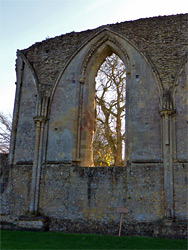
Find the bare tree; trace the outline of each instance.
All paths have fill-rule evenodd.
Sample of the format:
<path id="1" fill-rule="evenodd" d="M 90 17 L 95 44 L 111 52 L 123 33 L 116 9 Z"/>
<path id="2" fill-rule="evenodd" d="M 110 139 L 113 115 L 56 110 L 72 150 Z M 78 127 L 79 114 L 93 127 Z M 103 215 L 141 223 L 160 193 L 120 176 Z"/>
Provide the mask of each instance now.
<path id="1" fill-rule="evenodd" d="M 12 125 L 12 118 L 10 114 L 8 115 L 4 115 L 1 111 L 0 114 L 0 153 L 9 153 L 10 144 L 10 140 Z"/>
<path id="2" fill-rule="evenodd" d="M 97 114 L 97 127 L 96 132 L 94 138 L 94 159 L 95 165 L 113 165 L 113 164 L 118 166 L 123 165 L 123 145 L 125 138 L 125 96 L 126 72 L 125 65 L 121 60 L 116 54 L 112 54 L 112 56 L 106 58 L 105 62 L 102 65 L 98 72 L 96 79 L 96 92 Z M 108 161 L 105 160 L 107 157 Z M 101 157 L 98 156 L 101 154 Z M 106 164 L 103 163 L 106 161 Z"/>

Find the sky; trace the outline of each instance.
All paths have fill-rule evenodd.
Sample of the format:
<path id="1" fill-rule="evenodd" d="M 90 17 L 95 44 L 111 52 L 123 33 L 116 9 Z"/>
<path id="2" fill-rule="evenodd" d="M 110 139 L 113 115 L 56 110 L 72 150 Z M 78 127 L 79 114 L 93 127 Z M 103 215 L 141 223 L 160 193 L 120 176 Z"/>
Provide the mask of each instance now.
<path id="1" fill-rule="evenodd" d="M 72 32 L 73 31 L 78 32 L 99 27 L 103 25 L 149 17 L 184 13 L 188 13 L 188 4 L 187 0 L 103 0 L 0 0 L 0 112 L 12 114 L 13 110 L 15 93 L 15 86 L 16 78 L 15 67 L 16 53 L 17 49 L 21 50 L 29 47 L 33 44 L 49 38 Z"/>

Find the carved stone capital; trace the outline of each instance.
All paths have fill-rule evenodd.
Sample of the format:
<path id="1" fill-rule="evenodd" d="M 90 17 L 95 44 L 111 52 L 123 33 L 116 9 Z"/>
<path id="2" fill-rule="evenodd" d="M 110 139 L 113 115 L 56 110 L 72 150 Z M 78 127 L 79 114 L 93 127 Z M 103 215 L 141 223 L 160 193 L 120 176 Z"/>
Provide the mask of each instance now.
<path id="1" fill-rule="evenodd" d="M 81 75 L 80 78 L 79 82 L 81 83 L 79 84 L 84 84 L 86 79 L 85 75 Z"/>
<path id="2" fill-rule="evenodd" d="M 168 117 L 174 115 L 176 113 L 174 109 L 161 109 L 159 112 L 161 117 Z"/>
<path id="3" fill-rule="evenodd" d="M 163 93 L 162 103 L 161 110 L 163 110 L 169 112 L 174 112 L 174 105 L 172 95 L 172 90 L 169 89 L 165 89 Z"/>
<path id="4" fill-rule="evenodd" d="M 37 123 L 47 123 L 45 122 L 49 119 L 47 117 L 41 116 L 37 116 L 33 117 L 34 122 L 37 126 Z"/>

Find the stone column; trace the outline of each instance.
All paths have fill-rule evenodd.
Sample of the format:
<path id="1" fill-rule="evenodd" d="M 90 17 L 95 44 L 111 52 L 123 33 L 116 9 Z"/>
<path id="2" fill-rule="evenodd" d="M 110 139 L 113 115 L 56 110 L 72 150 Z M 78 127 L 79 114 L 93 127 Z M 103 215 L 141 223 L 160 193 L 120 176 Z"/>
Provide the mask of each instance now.
<path id="1" fill-rule="evenodd" d="M 170 219 L 174 218 L 174 183 L 173 162 L 173 150 L 174 152 L 173 145 L 174 145 L 173 138 L 174 138 L 173 134 L 174 130 L 173 127 L 175 111 L 173 107 L 173 103 L 171 97 L 170 92 L 167 90 L 164 95 L 163 102 L 163 106 L 161 110 L 160 109 L 160 114 L 162 119 L 162 123 L 163 143 L 163 154 L 164 176 L 164 187 L 165 209 L 165 218 L 170 218 Z"/>
<path id="2" fill-rule="evenodd" d="M 38 214 L 39 194 L 40 176 L 42 160 L 42 151 L 43 143 L 44 127 L 47 119 L 45 118 L 47 117 L 40 117 L 36 116 L 35 118 L 34 116 L 34 120 L 36 128 L 35 147 L 34 161 L 33 163 L 32 176 L 31 191 L 31 195 L 29 211 L 32 214 Z"/>
<path id="3" fill-rule="evenodd" d="M 35 142 L 35 146 L 34 159 L 32 173 L 31 193 L 30 200 L 29 212 L 34 215 L 38 215 L 39 205 L 39 194 L 40 186 L 41 170 L 43 155 L 43 144 L 44 130 L 47 119 L 47 114 L 49 98 L 50 97 L 40 94 L 37 99 L 36 112 L 37 115 L 33 118 L 35 123 L 36 129 Z"/>
<path id="4" fill-rule="evenodd" d="M 81 133 L 82 117 L 82 113 L 83 97 L 83 86 L 85 81 L 85 77 L 81 77 L 80 81 L 79 94 L 79 98 L 78 115 L 78 119 L 77 136 L 77 141 L 76 158 L 76 162 L 80 163 L 80 155 L 81 139 Z"/>
<path id="5" fill-rule="evenodd" d="M 46 120 L 46 117 L 40 117 L 40 134 L 38 152 L 37 157 L 38 155 L 37 170 L 36 177 L 36 181 L 35 186 L 36 184 L 35 191 L 35 195 L 34 202 L 35 200 L 34 207 L 34 212 L 37 213 L 38 213 L 39 203 L 39 197 L 40 183 L 41 169 L 42 163 L 42 159 L 43 153 L 42 155 L 43 149 L 43 145 L 44 129 L 47 118 Z M 36 119 L 38 119 L 37 117 Z"/>
<path id="6" fill-rule="evenodd" d="M 40 136 L 40 120 L 35 117 L 34 120 L 36 128 L 35 141 L 35 146 L 34 159 L 32 171 L 32 175 L 31 192 L 30 203 L 29 212 L 32 214 L 36 213 L 35 212 L 35 201 L 36 187 L 36 183 L 38 168 L 38 160 L 39 154 Z"/>

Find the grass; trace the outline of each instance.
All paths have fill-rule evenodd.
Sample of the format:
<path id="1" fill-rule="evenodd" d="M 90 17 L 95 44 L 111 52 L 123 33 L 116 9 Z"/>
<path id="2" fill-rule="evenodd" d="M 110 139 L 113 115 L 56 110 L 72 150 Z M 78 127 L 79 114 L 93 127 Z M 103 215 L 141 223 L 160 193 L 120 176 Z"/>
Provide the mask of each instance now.
<path id="1" fill-rule="evenodd" d="M 44 249 L 102 249 L 151 249 L 187 249 L 187 240 L 179 240 L 163 239 L 147 237 L 140 237 L 136 236 L 132 237 L 124 236 L 119 237 L 117 236 L 97 235 L 87 234 L 70 234 L 58 232 L 59 233 L 47 232 L 42 232 L 20 231 L 9 231 L 1 230 L 1 250 L 15 249 L 39 249 L 37 250 Z"/>

